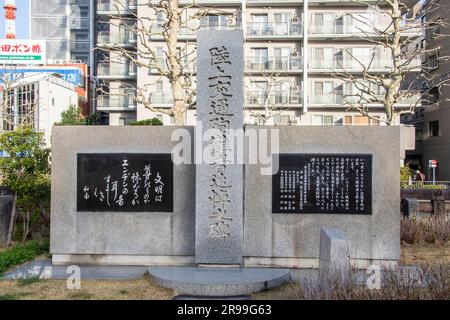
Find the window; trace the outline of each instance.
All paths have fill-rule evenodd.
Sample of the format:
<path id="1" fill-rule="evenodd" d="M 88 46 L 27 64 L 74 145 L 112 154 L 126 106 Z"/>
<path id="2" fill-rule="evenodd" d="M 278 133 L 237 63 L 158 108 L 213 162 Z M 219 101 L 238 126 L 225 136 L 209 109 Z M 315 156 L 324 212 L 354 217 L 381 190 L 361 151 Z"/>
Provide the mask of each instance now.
<path id="1" fill-rule="evenodd" d="M 258 14 L 260 15 L 253 14 L 252 16 L 251 14 L 252 27 L 250 32 L 254 35 L 259 35 L 263 34 L 263 35 L 269 30 L 268 15 L 266 14 Z"/>
<path id="2" fill-rule="evenodd" d="M 429 69 L 435 69 L 439 67 L 439 59 L 437 54 L 428 57 L 427 66 Z"/>
<path id="3" fill-rule="evenodd" d="M 438 102 L 440 98 L 440 94 L 439 89 L 438 87 L 433 87 L 429 92 L 429 104 L 434 104 Z"/>
<path id="4" fill-rule="evenodd" d="M 290 116 L 278 114 L 274 116 L 274 124 L 277 125 L 289 125 L 290 123 Z"/>
<path id="5" fill-rule="evenodd" d="M 314 115 L 312 120 L 312 124 L 315 125 L 333 125 L 334 123 L 334 117 L 330 115 Z"/>
<path id="6" fill-rule="evenodd" d="M 439 135 L 439 121 L 437 120 L 435 121 L 433 121 L 429 122 L 429 137 L 438 137 Z"/>
<path id="7" fill-rule="evenodd" d="M 125 118 L 119 118 L 119 126 L 126 126 L 127 124 L 127 119 Z"/>

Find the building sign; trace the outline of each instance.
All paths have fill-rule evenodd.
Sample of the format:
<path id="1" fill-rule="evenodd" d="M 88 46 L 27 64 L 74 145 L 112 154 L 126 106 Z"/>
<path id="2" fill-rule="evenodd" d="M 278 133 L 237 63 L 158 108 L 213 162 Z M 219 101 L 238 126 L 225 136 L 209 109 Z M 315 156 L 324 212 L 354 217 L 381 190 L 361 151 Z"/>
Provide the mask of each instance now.
<path id="1" fill-rule="evenodd" d="M 437 160 L 429 160 L 429 167 L 432 168 L 436 168 L 438 164 Z"/>
<path id="2" fill-rule="evenodd" d="M 280 163 L 280 170 L 272 179 L 272 213 L 280 213 L 359 214 L 372 214 L 372 155 L 323 154 L 281 154 L 279 159 Z"/>
<path id="3" fill-rule="evenodd" d="M 171 159 L 171 154 L 78 154 L 77 181 L 77 211 L 84 212 L 173 212 L 173 163 Z"/>
<path id="4" fill-rule="evenodd" d="M 5 74 L 13 74 L 15 79 L 19 78 L 23 78 L 35 74 L 46 73 L 57 74 L 61 76 L 63 80 L 71 83 L 76 86 L 85 87 L 84 81 L 81 70 L 77 68 L 42 68 L 15 68 L 10 70 L 0 69 L 0 75 Z"/>
<path id="5" fill-rule="evenodd" d="M 46 42 L 41 40 L 29 40 L 7 39 L 0 39 L 0 63 L 13 64 L 44 64 L 46 60 Z"/>

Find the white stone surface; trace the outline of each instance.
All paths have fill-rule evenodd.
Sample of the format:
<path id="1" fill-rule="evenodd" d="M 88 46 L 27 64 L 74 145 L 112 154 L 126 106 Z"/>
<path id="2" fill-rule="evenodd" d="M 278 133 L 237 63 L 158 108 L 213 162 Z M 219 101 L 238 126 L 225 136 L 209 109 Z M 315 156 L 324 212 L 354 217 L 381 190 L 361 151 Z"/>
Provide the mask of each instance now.
<path id="1" fill-rule="evenodd" d="M 170 153 L 175 143 L 171 142 L 171 134 L 177 127 L 125 127 L 89 126 L 87 127 L 55 127 L 53 131 L 52 170 L 51 239 L 51 253 L 58 255 L 93 255 L 93 260 L 101 260 L 105 255 L 142 256 L 194 256 L 195 218 L 194 202 L 195 194 L 195 168 L 191 165 L 174 165 L 174 209 L 173 213 L 143 212 L 138 213 L 112 212 L 76 212 L 77 153 Z M 187 128 L 192 134 L 193 128 Z"/>
<path id="2" fill-rule="evenodd" d="M 214 163 L 208 163 L 196 164 L 196 262 L 200 264 L 239 264 L 243 263 L 242 252 L 243 214 L 243 164 L 228 163 L 229 151 L 223 152 L 223 146 L 214 158 Z M 195 137 L 203 137 L 203 132 L 209 129 L 216 129 L 224 127 L 243 130 L 243 72 L 244 68 L 243 43 L 243 31 L 214 31 L 199 31 L 197 39 L 198 46 L 197 53 L 198 68 L 197 75 L 198 86 L 197 101 L 197 118 L 201 125 L 196 127 L 199 132 Z M 200 144 L 203 150 L 210 150 L 212 146 L 218 149 L 217 145 L 223 145 L 228 142 L 210 143 L 210 137 L 206 135 L 203 142 L 196 141 L 196 155 L 203 153 L 197 148 Z M 230 63 L 213 64 L 211 50 L 219 51 L 228 53 L 222 57 Z M 220 134 L 211 136 L 216 142 L 218 137 L 226 136 L 225 140 L 233 137 L 231 132 L 224 130 Z M 219 109 L 212 104 L 220 102 L 224 108 Z M 218 85 L 222 88 L 218 90 L 211 89 L 213 85 Z M 217 164 L 217 158 L 226 165 Z M 216 185 L 212 185 L 215 176 Z M 215 77 L 219 79 L 210 80 Z"/>
<path id="3" fill-rule="evenodd" d="M 372 215 L 338 214 L 272 214 L 272 177 L 260 175 L 260 165 L 246 165 L 245 172 L 244 256 L 246 260 L 250 258 L 278 258 L 319 259 L 320 229 L 325 228 L 335 228 L 345 233 L 349 240 L 350 256 L 361 264 L 364 260 L 378 263 L 400 260 L 400 179 L 399 175 L 400 127 L 334 126 L 280 126 L 271 128 L 280 130 L 280 153 L 324 153 L 329 154 L 350 153 L 373 154 L 372 175 Z"/>

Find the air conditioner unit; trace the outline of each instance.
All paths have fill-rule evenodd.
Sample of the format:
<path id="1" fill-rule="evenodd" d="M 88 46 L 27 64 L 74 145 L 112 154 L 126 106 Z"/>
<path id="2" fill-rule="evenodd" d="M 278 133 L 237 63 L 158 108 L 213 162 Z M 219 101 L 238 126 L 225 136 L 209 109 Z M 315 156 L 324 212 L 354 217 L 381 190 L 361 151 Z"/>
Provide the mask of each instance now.
<path id="1" fill-rule="evenodd" d="M 291 69 L 293 70 L 297 70 L 301 69 L 301 63 L 299 59 L 292 59 L 291 62 Z"/>
<path id="2" fill-rule="evenodd" d="M 291 27 L 291 34 L 296 35 L 300 35 L 301 33 L 301 28 L 299 24 L 292 24 Z"/>
<path id="3" fill-rule="evenodd" d="M 236 25 L 236 18 L 234 17 L 229 17 L 226 19 L 226 23 L 227 27 L 235 27 Z"/>

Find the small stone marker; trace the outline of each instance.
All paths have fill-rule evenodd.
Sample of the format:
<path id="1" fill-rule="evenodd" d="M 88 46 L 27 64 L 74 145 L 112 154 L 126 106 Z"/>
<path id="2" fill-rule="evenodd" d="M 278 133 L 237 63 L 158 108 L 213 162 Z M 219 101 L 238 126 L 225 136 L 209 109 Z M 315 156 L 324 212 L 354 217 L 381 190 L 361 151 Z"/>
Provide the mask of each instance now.
<path id="1" fill-rule="evenodd" d="M 336 229 L 328 228 L 321 228 L 319 260 L 319 280 L 321 285 L 325 284 L 328 277 L 334 276 L 341 276 L 341 280 L 345 280 L 349 274 L 350 268 L 350 257 L 348 245 L 348 240 L 345 234 Z"/>
<path id="2" fill-rule="evenodd" d="M 196 155 L 202 155 L 204 151 L 210 158 L 207 163 L 197 164 L 196 173 L 196 262 L 200 264 L 242 264 L 243 204 L 243 165 L 235 162 L 231 157 L 234 153 L 232 141 L 233 137 L 228 130 L 243 129 L 243 72 L 244 68 L 243 49 L 243 31 L 215 31 L 199 31 L 197 37 L 198 44 L 197 55 L 198 62 L 197 83 L 197 129 L 196 137 L 203 137 L 203 141 L 196 141 Z M 208 134 L 203 135 L 204 131 L 211 130 Z M 203 151 L 199 150 L 200 145 Z"/>

